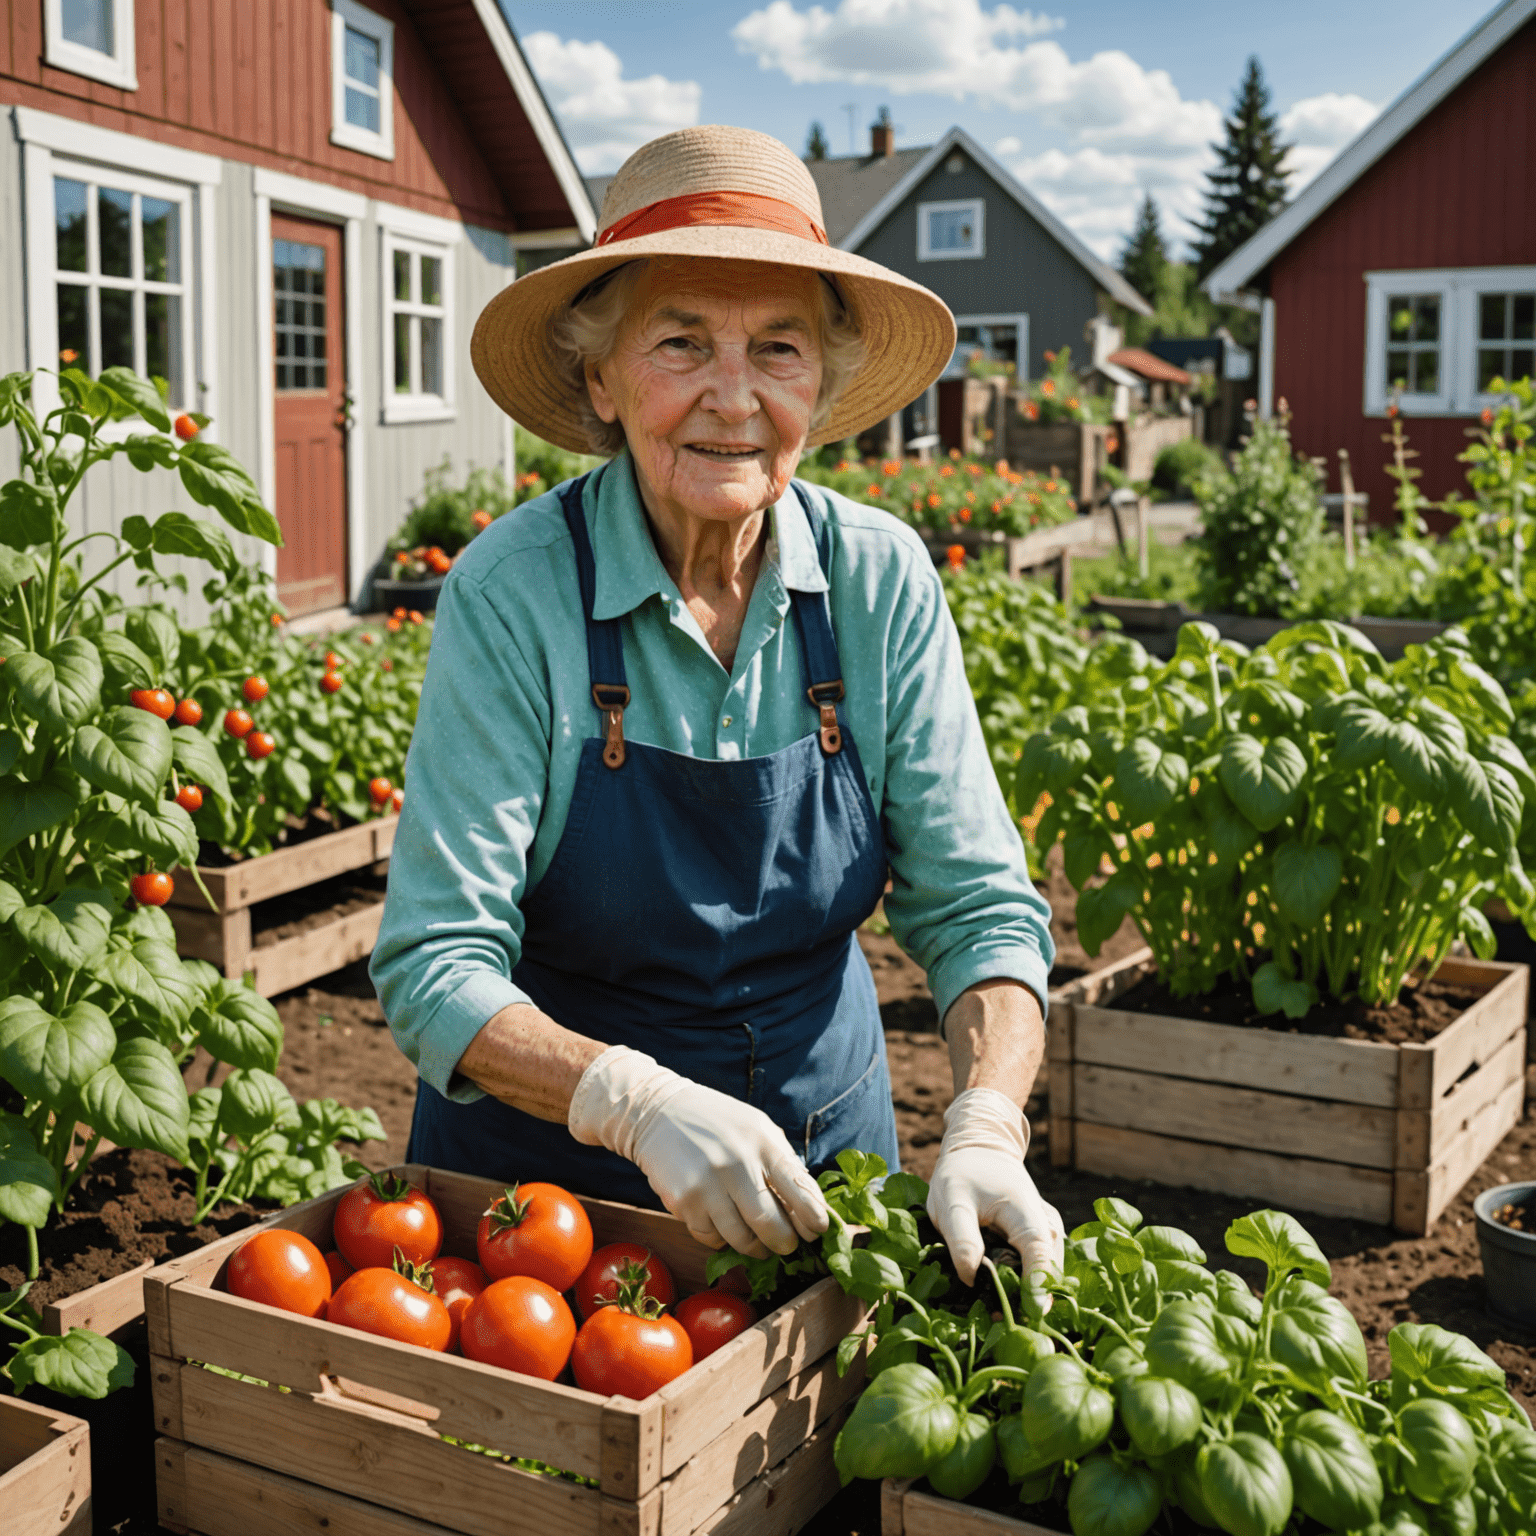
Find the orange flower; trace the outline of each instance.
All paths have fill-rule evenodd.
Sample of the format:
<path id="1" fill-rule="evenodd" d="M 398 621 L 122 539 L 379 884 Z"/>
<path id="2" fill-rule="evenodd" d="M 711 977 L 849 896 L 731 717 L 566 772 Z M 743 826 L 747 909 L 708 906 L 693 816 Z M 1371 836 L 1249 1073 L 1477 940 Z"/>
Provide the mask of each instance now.
<path id="1" fill-rule="evenodd" d="M 1031 421 L 1037 420 L 1040 414 L 1038 404 L 1033 401 L 1028 401 L 1024 408 L 1026 417 Z"/>
<path id="2" fill-rule="evenodd" d="M 1043 354 L 1044 360 L 1048 363 L 1053 363 L 1056 359 L 1056 352 L 1047 350 Z"/>
<path id="3" fill-rule="evenodd" d="M 1079 409 L 1079 401 L 1077 397 L 1073 396 L 1068 398 L 1067 403 L 1068 408 L 1074 410 Z"/>
<path id="4" fill-rule="evenodd" d="M 881 467 L 882 473 L 889 477 L 893 477 L 900 473 L 902 468 L 902 461 L 897 459 L 883 461 Z"/>
<path id="5" fill-rule="evenodd" d="M 962 523 L 969 523 L 973 514 L 968 506 L 960 510 L 959 514 L 959 518 Z"/>
<path id="6" fill-rule="evenodd" d="M 965 492 L 965 498 L 968 503 L 974 504 L 976 498 L 976 494 L 974 490 L 969 490 Z"/>
<path id="7" fill-rule="evenodd" d="M 1105 447 L 1107 452 L 1112 454 L 1118 450 L 1119 445 L 1117 436 L 1110 434 L 1105 438 Z"/>
<path id="8" fill-rule="evenodd" d="M 955 544 L 948 547 L 946 554 L 947 561 L 951 569 L 958 570 L 964 565 L 966 554 L 963 544 Z"/>
<path id="9" fill-rule="evenodd" d="M 1001 500 L 994 500 L 991 505 L 991 509 L 994 514 L 1000 513 L 1002 509 L 1002 504 Z"/>
<path id="10" fill-rule="evenodd" d="M 1058 488 L 1057 482 L 1053 480 L 1045 482 L 1044 489 L 1047 493 L 1055 493 Z"/>
<path id="11" fill-rule="evenodd" d="M 395 557 L 396 564 L 403 564 L 408 563 L 410 557 L 408 553 L 404 551 L 398 551 Z"/>
<path id="12" fill-rule="evenodd" d="M 408 611 L 404 606 L 399 606 L 394 609 L 392 613 L 392 617 L 398 620 L 404 620 L 407 616 Z"/>
<path id="13" fill-rule="evenodd" d="M 882 493 L 882 487 L 872 482 L 867 488 L 867 494 L 872 497 L 879 497 Z"/>
<path id="14" fill-rule="evenodd" d="M 1481 421 L 1484 426 L 1491 426 L 1493 422 L 1493 412 L 1491 408 L 1484 408 L 1481 413 Z"/>
<path id="15" fill-rule="evenodd" d="M 392 616 L 386 620 L 386 628 L 392 632 L 396 632 L 400 630 L 402 626 L 402 621 L 398 618 Z"/>
<path id="16" fill-rule="evenodd" d="M 927 505 L 933 509 L 937 509 L 941 505 L 942 497 L 936 492 L 929 494 L 927 498 Z"/>
<path id="17" fill-rule="evenodd" d="M 1031 513 L 1029 519 L 1029 524 L 1031 527 L 1035 526 L 1039 523 L 1040 518 L 1038 513 Z"/>
<path id="18" fill-rule="evenodd" d="M 279 613 L 275 612 L 271 616 L 271 621 L 274 626 L 281 625 L 284 621 L 283 615 Z"/>
<path id="19" fill-rule="evenodd" d="M 978 464 L 973 462 L 967 465 L 968 473 L 974 478 L 979 478 L 983 472 L 982 467 Z"/>
<path id="20" fill-rule="evenodd" d="M 1400 414 L 1398 406 L 1394 404 L 1387 407 L 1386 414 L 1389 419 L 1394 419 Z"/>
<path id="21" fill-rule="evenodd" d="M 421 625 L 424 621 L 424 615 L 421 611 L 411 610 L 408 616 L 410 622 L 414 625 Z"/>
<path id="22" fill-rule="evenodd" d="M 1042 394 L 1048 397 L 1054 396 L 1056 391 L 1056 385 L 1054 380 L 1048 378 L 1042 381 L 1041 388 Z"/>
<path id="23" fill-rule="evenodd" d="M 476 510 L 472 515 L 472 524 L 480 531 L 489 526 L 493 519 L 488 511 Z"/>
<path id="24" fill-rule="evenodd" d="M 952 465 L 948 464 L 940 465 L 939 473 L 941 478 L 951 478 L 954 472 Z"/>
<path id="25" fill-rule="evenodd" d="M 1009 465 L 1007 460 L 1001 458 L 996 461 L 995 467 L 997 474 L 1006 476 L 1009 472 Z"/>
<path id="26" fill-rule="evenodd" d="M 77 361 L 79 354 L 76 349 L 67 348 L 60 351 L 59 355 L 60 361 L 66 365 L 70 365 Z"/>
<path id="27" fill-rule="evenodd" d="M 1042 498 L 1037 492 L 1029 492 L 1026 499 L 1031 506 L 1038 506 L 1042 504 Z"/>
<path id="28" fill-rule="evenodd" d="M 949 456 L 952 460 L 959 461 L 962 456 L 960 448 L 952 448 L 949 451 Z"/>

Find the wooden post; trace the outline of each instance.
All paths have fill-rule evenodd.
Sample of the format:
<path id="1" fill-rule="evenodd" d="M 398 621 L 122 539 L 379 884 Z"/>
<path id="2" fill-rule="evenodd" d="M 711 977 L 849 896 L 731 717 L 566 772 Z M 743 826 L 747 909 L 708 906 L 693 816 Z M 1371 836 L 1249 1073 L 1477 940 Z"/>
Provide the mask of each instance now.
<path id="1" fill-rule="evenodd" d="M 888 458 L 899 460 L 904 456 L 904 447 L 901 412 L 898 410 L 890 415 L 886 424 L 886 454 Z"/>
<path id="2" fill-rule="evenodd" d="M 1138 501 L 1138 567 L 1140 577 L 1145 581 L 1149 576 L 1149 532 L 1150 498 L 1142 495 Z"/>
<path id="3" fill-rule="evenodd" d="M 1341 487 L 1343 494 L 1343 533 L 1346 570 L 1353 570 L 1355 566 L 1355 549 L 1353 511 L 1354 501 L 1354 491 L 1350 461 L 1348 451 L 1342 447 L 1339 451 Z"/>

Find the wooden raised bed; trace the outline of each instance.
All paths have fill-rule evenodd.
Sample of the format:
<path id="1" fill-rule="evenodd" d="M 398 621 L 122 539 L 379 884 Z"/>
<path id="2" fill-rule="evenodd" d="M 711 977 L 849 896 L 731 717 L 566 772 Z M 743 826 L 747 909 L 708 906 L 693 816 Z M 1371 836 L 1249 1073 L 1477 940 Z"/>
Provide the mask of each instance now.
<path id="1" fill-rule="evenodd" d="M 399 817 L 393 814 L 224 867 L 199 867 L 198 873 L 218 909 L 213 912 L 188 870 L 178 870 L 168 913 L 176 929 L 180 953 L 212 962 L 230 979 L 251 972 L 254 988 L 266 997 L 288 990 L 370 954 L 382 923 L 382 901 L 273 944 L 258 946 L 253 943 L 251 908 L 257 903 L 377 864 L 389 857 Z"/>
<path id="2" fill-rule="evenodd" d="M 92 1525 L 89 1428 L 83 1420 L 15 1398 L 0 1398 L 0 1524 L 9 1536 L 90 1536 Z"/>
<path id="3" fill-rule="evenodd" d="M 834 1369 L 837 1344 L 863 1319 L 864 1307 L 829 1278 L 817 1283 L 644 1402 L 596 1395 L 246 1303 L 217 1288 L 230 1254 L 257 1229 L 253 1227 L 151 1272 L 144 1280 L 156 1421 L 159 1512 L 163 1525 L 208 1536 L 244 1536 L 253 1529 L 330 1529 L 392 1536 L 584 1536 L 788 1536 L 837 1491 L 832 1442 L 864 1380 L 861 1357 L 841 1380 Z M 683 1294 L 702 1288 L 707 1253 L 672 1216 L 585 1199 L 598 1244 L 624 1239 L 646 1243 L 669 1264 Z M 492 1181 L 408 1165 L 396 1171 L 429 1192 L 444 1216 L 447 1251 L 473 1255 L 475 1223 L 502 1186 Z M 338 1191 L 275 1215 L 262 1225 L 295 1229 L 327 1248 Z M 527 1471 L 443 1437 L 554 1465 L 594 1481 L 593 1487 Z"/>
<path id="4" fill-rule="evenodd" d="M 1377 1043 L 1124 1012 L 1112 1006 L 1114 999 L 1156 969 L 1145 949 L 1053 992 L 1048 1041 L 1051 1157 L 1056 1165 L 1274 1201 L 1290 1208 L 1364 1219 L 1422 1236 L 1519 1118 L 1523 1111 L 1528 970 L 1524 966 L 1449 957 L 1435 977 L 1481 995 L 1455 1022 L 1424 1044 Z"/>
<path id="5" fill-rule="evenodd" d="M 945 1498 L 930 1492 L 918 1490 L 914 1479 L 885 1479 L 881 1486 L 881 1536 L 1062 1536 L 1061 1532 Z"/>

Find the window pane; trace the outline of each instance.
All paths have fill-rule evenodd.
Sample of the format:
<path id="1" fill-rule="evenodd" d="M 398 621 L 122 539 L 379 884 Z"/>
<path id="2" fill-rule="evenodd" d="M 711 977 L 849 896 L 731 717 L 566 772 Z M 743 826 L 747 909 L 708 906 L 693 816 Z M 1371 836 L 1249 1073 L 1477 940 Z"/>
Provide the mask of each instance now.
<path id="1" fill-rule="evenodd" d="M 1415 392 L 1429 394 L 1437 394 L 1439 389 L 1438 374 L 1438 351 L 1434 349 L 1426 349 L 1415 353 L 1416 374 L 1414 384 Z"/>
<path id="2" fill-rule="evenodd" d="M 347 123 L 373 133 L 380 132 L 379 98 L 374 95 L 367 94 L 349 84 L 345 91 L 345 114 Z"/>
<path id="3" fill-rule="evenodd" d="M 1482 294 L 1479 301 L 1479 338 L 1485 340 L 1498 340 L 1506 337 L 1506 294 Z"/>
<path id="4" fill-rule="evenodd" d="M 99 296 L 101 343 L 100 368 L 122 365 L 131 368 L 135 367 L 133 336 L 133 293 L 124 291 L 103 289 Z"/>
<path id="5" fill-rule="evenodd" d="M 56 220 L 56 258 L 59 269 L 83 272 L 87 270 L 87 186 L 81 182 L 56 178 L 54 183 Z"/>
<path id="6" fill-rule="evenodd" d="M 423 318 L 419 321 L 421 354 L 421 390 L 422 394 L 443 396 L 442 365 L 442 320 L 433 318 Z"/>
<path id="7" fill-rule="evenodd" d="M 394 318 L 394 389 L 397 394 L 409 394 L 411 389 L 410 382 L 410 361 L 412 334 L 411 316 L 397 314 Z"/>
<path id="8" fill-rule="evenodd" d="M 325 308 L 323 300 L 306 297 L 311 292 L 324 293 L 326 253 L 324 247 L 296 241 L 273 240 L 276 387 L 281 390 L 318 389 L 326 387 L 326 361 Z"/>
<path id="9" fill-rule="evenodd" d="M 410 270 L 411 258 L 409 253 L 397 250 L 393 255 L 394 296 L 397 301 L 408 302 L 412 299 Z"/>
<path id="10" fill-rule="evenodd" d="M 441 283 L 441 273 L 442 263 L 440 259 L 421 255 L 420 260 L 421 286 L 420 302 L 429 305 L 442 305 Z"/>
<path id="11" fill-rule="evenodd" d="M 1394 341 L 1403 341 L 1411 339 L 1413 319 L 1413 302 L 1410 296 L 1391 296 L 1388 300 L 1388 323 L 1390 335 Z"/>
<path id="12" fill-rule="evenodd" d="M 62 366 L 77 366 L 89 372 L 87 310 L 89 291 L 86 287 L 60 284 L 57 290 L 59 361 Z"/>
<path id="13" fill-rule="evenodd" d="M 1435 341 L 1439 339 L 1439 318 L 1440 302 L 1438 296 L 1426 296 L 1416 298 L 1413 337 L 1419 341 Z"/>
<path id="14" fill-rule="evenodd" d="M 929 212 L 929 247 L 935 251 L 955 251 L 971 249 L 974 243 L 972 216 L 967 209 Z"/>
<path id="15" fill-rule="evenodd" d="M 1536 293 L 1512 294 L 1512 322 L 1510 334 L 1513 340 L 1528 341 L 1536 338 Z"/>
<path id="16" fill-rule="evenodd" d="M 1493 380 L 1504 374 L 1504 350 L 1496 348 L 1483 348 L 1478 350 L 1478 392 L 1487 392 Z"/>
<path id="17" fill-rule="evenodd" d="M 323 355 L 318 354 L 312 358 L 309 368 L 310 381 L 310 388 L 324 390 L 327 386 L 327 362 Z"/>
<path id="18" fill-rule="evenodd" d="M 1531 378 L 1536 371 L 1532 364 L 1536 359 L 1536 350 L 1529 348 L 1517 348 L 1510 353 L 1511 362 L 1507 377 L 1517 380 Z"/>
<path id="19" fill-rule="evenodd" d="M 279 363 L 276 368 L 276 389 L 281 390 L 286 390 L 290 388 L 290 370 L 287 364 Z"/>
<path id="20" fill-rule="evenodd" d="M 169 386 L 169 402 L 174 405 L 182 404 L 185 398 L 182 374 L 181 297 L 174 295 L 146 294 L 144 299 L 145 315 L 146 374 L 166 379 Z"/>
<path id="21" fill-rule="evenodd" d="M 98 210 L 100 271 L 106 276 L 132 277 L 131 240 L 132 194 L 109 188 L 98 188 Z"/>
<path id="22" fill-rule="evenodd" d="M 380 41 L 348 26 L 345 32 L 345 74 L 348 80 L 360 83 L 376 92 L 379 84 Z"/>
<path id="23" fill-rule="evenodd" d="M 115 55 L 114 39 L 113 0 L 62 0 L 61 14 L 63 40 L 110 55 Z"/>
<path id="24" fill-rule="evenodd" d="M 146 196 L 141 199 L 141 214 L 144 264 L 144 276 L 147 280 L 174 283 L 181 282 L 179 240 L 179 206 L 172 202 Z"/>
<path id="25" fill-rule="evenodd" d="M 1410 367 L 1410 353 L 1404 350 L 1389 350 L 1387 354 L 1387 387 L 1407 387 Z"/>

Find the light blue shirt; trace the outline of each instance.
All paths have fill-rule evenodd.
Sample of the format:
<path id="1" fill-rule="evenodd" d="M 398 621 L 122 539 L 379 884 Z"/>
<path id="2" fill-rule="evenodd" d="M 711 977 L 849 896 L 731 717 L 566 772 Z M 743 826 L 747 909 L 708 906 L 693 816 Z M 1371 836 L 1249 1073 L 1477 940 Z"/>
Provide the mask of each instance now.
<path id="1" fill-rule="evenodd" d="M 884 833 L 893 882 L 884 907 L 896 940 L 926 972 L 941 1018 L 961 992 L 984 979 L 1013 978 L 1034 990 L 1044 1010 L 1052 949 L 1048 909 L 1028 878 L 1023 844 L 996 783 L 964 672 L 959 639 L 929 554 L 916 533 L 893 517 L 817 486 L 805 487 L 825 513 L 830 529 L 830 581 L 821 568 L 808 520 L 793 489 L 770 512 L 770 543 L 750 600 L 731 672 L 718 661 L 656 552 L 627 453 L 588 478 L 583 502 L 596 562 L 595 617 L 621 618 L 630 703 L 623 720 L 626 738 L 697 757 L 731 760 L 773 753 L 812 733 L 818 716 L 805 697 L 800 646 L 787 589 L 827 591 L 848 696 L 843 705 Z M 481 1094 L 455 1067 L 472 1038 L 503 1007 L 529 1001 L 511 977 L 521 953 L 523 902 L 551 865 L 564 828 L 584 739 L 600 733 L 590 694 L 585 629 L 572 541 L 556 491 L 497 520 L 467 547 L 444 583 L 406 776 L 404 806 L 391 856 L 389 891 L 371 973 L 396 1040 L 428 1085 L 462 1102 Z M 595 1017 L 557 1021 L 601 1041 L 603 1021 Z"/>

